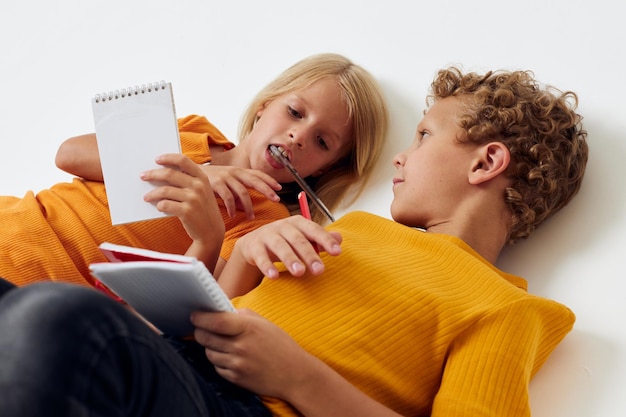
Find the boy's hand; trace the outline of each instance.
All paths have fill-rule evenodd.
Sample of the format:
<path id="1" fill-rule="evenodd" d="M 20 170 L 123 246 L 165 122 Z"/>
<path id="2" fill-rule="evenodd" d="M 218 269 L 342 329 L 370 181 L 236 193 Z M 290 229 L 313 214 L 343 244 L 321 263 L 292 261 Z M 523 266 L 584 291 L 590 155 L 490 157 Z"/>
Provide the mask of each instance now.
<path id="1" fill-rule="evenodd" d="M 295 215 L 281 220 L 275 221 L 245 235 L 238 240 L 235 246 L 235 251 L 244 258 L 247 263 L 255 266 L 268 277 L 273 278 L 279 274 L 273 262 L 278 261 L 283 262 L 293 276 L 301 276 L 307 270 L 316 275 L 323 272 L 324 266 L 314 244 L 331 255 L 340 255 L 342 238 L 339 233 L 328 231 L 318 224 L 299 215 Z"/>
<path id="2" fill-rule="evenodd" d="M 306 369 L 308 363 L 315 360 L 279 327 L 249 310 L 243 309 L 236 314 L 230 313 L 218 313 L 194 312 L 190 318 L 195 327 L 194 337 L 197 342 L 205 347 L 206 356 L 215 367 L 218 373 L 228 380 L 234 383 L 259 394 L 283 397 L 290 390 L 301 385 L 307 374 Z M 294 368 L 301 371 L 293 372 Z"/>

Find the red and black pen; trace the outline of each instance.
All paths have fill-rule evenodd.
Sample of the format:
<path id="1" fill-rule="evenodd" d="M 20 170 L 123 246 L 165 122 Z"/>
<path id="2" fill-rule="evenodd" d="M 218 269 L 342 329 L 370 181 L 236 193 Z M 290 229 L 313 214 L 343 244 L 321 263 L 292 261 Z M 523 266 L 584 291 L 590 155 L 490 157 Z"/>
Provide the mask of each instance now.
<path id="1" fill-rule="evenodd" d="M 334 217 L 321 200 L 304 180 L 297 172 L 290 162 L 282 153 L 278 147 L 274 145 L 270 145 L 269 148 L 271 155 L 286 168 L 290 171 L 296 181 L 311 200 L 327 217 L 331 223 L 335 221 Z M 302 202 L 300 205 L 302 209 Z"/>
<path id="2" fill-rule="evenodd" d="M 301 213 L 304 218 L 311 220 L 312 218 L 310 212 L 310 208 L 309 208 L 307 196 L 305 192 L 301 191 L 298 195 L 298 199 Z M 317 253 L 321 252 L 320 251 L 318 245 L 314 243 L 313 245 Z"/>

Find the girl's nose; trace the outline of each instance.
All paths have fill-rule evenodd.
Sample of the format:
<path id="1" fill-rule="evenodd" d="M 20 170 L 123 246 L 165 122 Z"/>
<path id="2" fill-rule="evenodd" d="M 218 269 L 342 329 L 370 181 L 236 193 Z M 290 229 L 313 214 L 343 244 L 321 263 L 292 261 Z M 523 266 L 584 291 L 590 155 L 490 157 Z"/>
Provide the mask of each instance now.
<path id="1" fill-rule="evenodd" d="M 300 149 L 302 149 L 304 145 L 304 138 L 303 140 L 304 135 L 298 132 L 294 132 L 292 131 L 289 135 L 293 147 L 297 147 L 296 146 Z"/>

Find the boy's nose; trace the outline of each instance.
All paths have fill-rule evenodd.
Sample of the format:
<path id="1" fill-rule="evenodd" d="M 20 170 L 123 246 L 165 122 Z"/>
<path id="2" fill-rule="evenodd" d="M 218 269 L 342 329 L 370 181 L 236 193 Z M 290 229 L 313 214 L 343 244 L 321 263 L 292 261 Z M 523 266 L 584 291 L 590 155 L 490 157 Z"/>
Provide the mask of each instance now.
<path id="1" fill-rule="evenodd" d="M 392 160 L 392 164 L 397 168 L 399 168 L 404 165 L 406 158 L 403 153 L 399 153 L 395 155 Z"/>

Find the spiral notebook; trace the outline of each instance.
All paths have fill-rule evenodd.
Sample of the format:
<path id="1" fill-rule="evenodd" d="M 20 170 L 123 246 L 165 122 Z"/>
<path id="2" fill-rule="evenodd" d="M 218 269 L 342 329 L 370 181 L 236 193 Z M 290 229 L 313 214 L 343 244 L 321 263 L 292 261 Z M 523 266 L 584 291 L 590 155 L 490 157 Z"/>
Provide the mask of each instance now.
<path id="1" fill-rule="evenodd" d="M 234 307 L 215 279 L 202 262 L 193 257 L 159 252 L 108 243 L 102 243 L 99 248 L 111 262 L 94 263 L 89 266 L 92 275 L 123 300 L 136 310 L 139 314 L 165 334 L 175 337 L 189 336 L 193 331 L 189 318 L 192 311 L 220 311 L 235 312 Z"/>
<path id="2" fill-rule="evenodd" d="M 163 213 L 158 211 L 154 205 L 143 200 L 143 196 L 157 185 L 140 180 L 140 172 L 159 167 L 154 161 L 157 156 L 167 153 L 181 153 L 181 146 L 171 84 L 163 81 L 114 91 L 96 95 L 92 100 L 92 106 L 97 142 L 112 224 L 117 225 L 167 216 Z"/>

